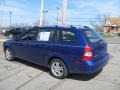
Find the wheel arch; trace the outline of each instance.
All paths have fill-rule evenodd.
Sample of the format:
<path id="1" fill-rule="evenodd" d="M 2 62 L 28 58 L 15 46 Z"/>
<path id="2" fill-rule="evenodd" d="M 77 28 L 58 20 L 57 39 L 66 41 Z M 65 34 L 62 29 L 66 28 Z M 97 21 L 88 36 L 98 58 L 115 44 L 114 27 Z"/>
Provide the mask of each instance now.
<path id="1" fill-rule="evenodd" d="M 5 52 L 6 48 L 8 48 L 8 46 L 4 46 L 3 50 L 4 49 Z"/>
<path id="2" fill-rule="evenodd" d="M 3 51 L 4 49 L 4 53 L 7 48 L 11 50 L 12 51 L 14 56 L 15 56 L 15 53 L 13 49 L 8 45 L 6 45 L 5 47 L 4 45 Z"/>
<path id="3" fill-rule="evenodd" d="M 50 68 L 50 62 L 54 59 L 58 59 L 62 61 L 65 65 L 67 69 L 67 70 L 69 74 L 69 68 L 66 62 L 65 63 L 65 59 L 61 57 L 55 56 L 53 56 L 49 58 L 48 63 L 48 68 Z"/>

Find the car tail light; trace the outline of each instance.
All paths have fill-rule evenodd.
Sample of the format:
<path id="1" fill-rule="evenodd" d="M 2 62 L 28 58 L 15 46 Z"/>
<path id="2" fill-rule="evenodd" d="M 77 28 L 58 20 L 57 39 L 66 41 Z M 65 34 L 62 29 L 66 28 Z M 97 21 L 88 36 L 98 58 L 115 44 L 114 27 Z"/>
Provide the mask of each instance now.
<path id="1" fill-rule="evenodd" d="M 91 61 L 93 58 L 92 46 L 91 45 L 87 45 L 84 50 L 83 59 L 83 61 Z"/>

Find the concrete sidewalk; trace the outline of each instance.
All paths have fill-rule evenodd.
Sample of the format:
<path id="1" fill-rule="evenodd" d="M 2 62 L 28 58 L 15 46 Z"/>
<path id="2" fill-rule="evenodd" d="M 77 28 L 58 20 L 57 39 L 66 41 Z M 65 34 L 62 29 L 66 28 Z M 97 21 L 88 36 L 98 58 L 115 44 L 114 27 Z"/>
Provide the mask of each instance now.
<path id="1" fill-rule="evenodd" d="M 66 78 L 62 80 L 57 79 L 50 76 L 47 69 L 36 65 L 19 60 L 18 60 L 11 62 L 5 60 L 4 55 L 2 49 L 2 43 L 0 43 L 0 90 L 120 90 L 120 52 L 120 45 L 112 45 L 114 44 L 109 45 L 109 51 L 111 55 L 111 58 L 108 65 L 104 68 L 102 72 L 97 75 L 92 76 L 94 77 L 82 75 L 71 75 Z"/>

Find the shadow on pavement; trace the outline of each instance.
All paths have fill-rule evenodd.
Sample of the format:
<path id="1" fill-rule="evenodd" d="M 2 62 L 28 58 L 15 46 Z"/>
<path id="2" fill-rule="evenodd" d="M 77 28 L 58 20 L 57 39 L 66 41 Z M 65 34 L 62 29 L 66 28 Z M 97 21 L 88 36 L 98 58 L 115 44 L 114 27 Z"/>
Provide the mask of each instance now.
<path id="1" fill-rule="evenodd" d="M 65 78 L 70 79 L 71 79 L 83 81 L 88 81 L 95 78 L 98 74 L 101 74 L 99 73 L 103 70 L 100 70 L 100 71 L 93 74 L 88 75 L 86 74 L 70 74 Z M 15 59 L 14 63 L 15 62 L 21 63 L 28 66 L 33 67 L 37 69 L 41 70 L 45 72 L 49 72 L 49 69 L 36 64 L 31 63 L 20 59 Z"/>
<path id="2" fill-rule="evenodd" d="M 25 61 L 20 59 L 15 59 L 14 62 L 16 62 L 26 65 L 30 67 L 34 67 L 35 68 L 41 70 L 45 72 L 48 72 L 48 68 L 46 68 L 42 66 L 35 64 L 34 64 L 30 62 Z"/>
<path id="3" fill-rule="evenodd" d="M 71 79 L 83 81 L 88 81 L 95 78 L 96 76 L 100 74 L 102 70 L 99 70 L 101 71 L 91 74 L 71 74 L 66 78 Z"/>

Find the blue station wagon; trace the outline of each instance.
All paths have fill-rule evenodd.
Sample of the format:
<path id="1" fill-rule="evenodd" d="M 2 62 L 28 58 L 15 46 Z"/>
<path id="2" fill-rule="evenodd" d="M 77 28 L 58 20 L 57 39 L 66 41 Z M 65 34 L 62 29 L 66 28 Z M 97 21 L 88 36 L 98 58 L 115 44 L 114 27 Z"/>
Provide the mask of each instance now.
<path id="1" fill-rule="evenodd" d="M 19 37 L 11 39 L 12 40 L 5 41 L 3 45 L 5 54 L 6 60 L 11 61 L 15 59 L 13 58 L 19 58 L 19 59 L 34 63 L 45 67 L 48 67 L 50 70 L 51 75 L 57 78 L 61 79 L 66 77 L 69 73 L 88 74 L 92 74 L 99 71 L 107 64 L 109 59 L 109 55 L 107 51 L 107 44 L 99 34 L 94 30 L 89 28 L 83 27 L 85 28 L 67 27 L 52 26 L 50 27 L 34 27 L 19 36 Z"/>

